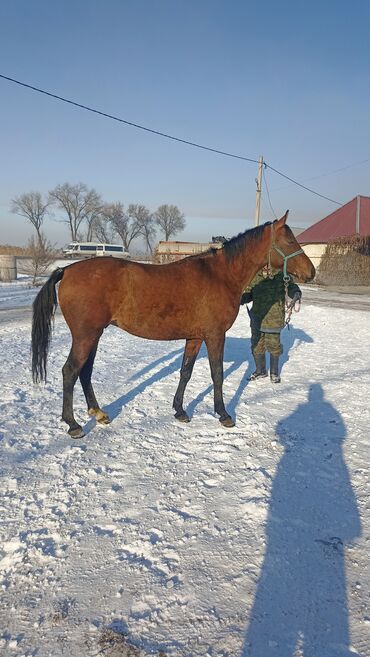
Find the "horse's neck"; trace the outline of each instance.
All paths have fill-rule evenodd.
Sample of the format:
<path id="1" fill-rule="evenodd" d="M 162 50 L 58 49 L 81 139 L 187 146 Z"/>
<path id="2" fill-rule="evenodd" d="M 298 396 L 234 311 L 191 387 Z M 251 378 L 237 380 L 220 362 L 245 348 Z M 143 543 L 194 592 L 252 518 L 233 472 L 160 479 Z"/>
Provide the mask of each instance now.
<path id="1" fill-rule="evenodd" d="M 244 249 L 234 256 L 229 266 L 229 273 L 234 281 L 239 284 L 241 291 L 249 284 L 255 275 L 268 261 L 268 256 L 271 245 L 271 238 L 269 230 L 265 230 L 259 239 L 250 241 Z"/>

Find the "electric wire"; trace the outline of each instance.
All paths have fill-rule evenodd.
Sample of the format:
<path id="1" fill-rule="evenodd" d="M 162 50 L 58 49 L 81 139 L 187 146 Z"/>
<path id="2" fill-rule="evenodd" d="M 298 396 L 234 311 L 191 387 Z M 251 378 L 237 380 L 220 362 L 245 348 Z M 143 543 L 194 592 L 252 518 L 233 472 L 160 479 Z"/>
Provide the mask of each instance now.
<path id="1" fill-rule="evenodd" d="M 264 165 L 263 170 L 263 178 L 268 199 L 269 205 L 273 214 L 275 217 L 276 220 L 277 218 L 277 216 L 271 202 L 267 180 L 265 173 L 265 171 L 266 167 Z"/>
<path id="2" fill-rule="evenodd" d="M 343 202 L 340 202 L 332 199 L 324 195 L 317 192 L 293 179 L 287 175 L 274 168 L 268 164 L 266 162 L 266 167 L 268 168 L 272 171 L 300 187 L 318 196 L 335 204 L 339 206 L 343 206 Z"/>
<path id="3" fill-rule="evenodd" d="M 321 178 L 330 176 L 347 170 L 370 162 L 370 158 L 366 158 L 365 160 L 362 160 L 346 166 L 325 173 L 319 174 L 308 179 L 309 181 L 314 180 L 320 179 Z"/>
<path id="4" fill-rule="evenodd" d="M 37 87 L 0 73 L 0 78 L 39 93 L 76 107 L 104 117 L 159 136 L 197 148 L 224 156 L 257 164 L 259 160 L 221 150 L 184 139 L 156 130 L 147 127 L 127 120 L 66 98 Z M 329 201 L 341 207 L 343 203 L 330 198 L 308 187 L 273 167 L 265 162 L 263 168 L 268 168 L 272 171 L 277 174 L 303 189 L 319 197 Z"/>
<path id="5" fill-rule="evenodd" d="M 83 104 L 71 100 L 15 79 L 4 75 L 0 73 L 0 78 L 4 79 L 42 94 L 79 108 L 130 126 L 171 140 L 179 142 L 201 149 L 225 156 L 254 163 L 258 163 L 258 160 L 250 158 L 240 155 L 234 154 L 214 148 L 199 144 L 185 139 L 179 138 L 163 132 L 149 128 L 108 113 L 104 112 Z"/>

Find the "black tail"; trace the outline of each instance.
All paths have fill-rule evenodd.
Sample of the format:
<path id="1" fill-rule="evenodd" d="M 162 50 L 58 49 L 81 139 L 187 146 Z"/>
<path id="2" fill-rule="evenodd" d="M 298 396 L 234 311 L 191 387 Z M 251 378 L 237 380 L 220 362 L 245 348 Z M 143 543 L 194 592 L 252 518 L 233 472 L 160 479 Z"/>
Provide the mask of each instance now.
<path id="1" fill-rule="evenodd" d="M 63 278 L 64 270 L 58 267 L 52 274 L 48 280 L 41 289 L 34 301 L 33 306 L 32 339 L 32 376 L 35 383 L 46 381 L 46 367 L 48 351 L 51 337 L 51 328 L 52 322 L 57 305 L 56 284 Z"/>

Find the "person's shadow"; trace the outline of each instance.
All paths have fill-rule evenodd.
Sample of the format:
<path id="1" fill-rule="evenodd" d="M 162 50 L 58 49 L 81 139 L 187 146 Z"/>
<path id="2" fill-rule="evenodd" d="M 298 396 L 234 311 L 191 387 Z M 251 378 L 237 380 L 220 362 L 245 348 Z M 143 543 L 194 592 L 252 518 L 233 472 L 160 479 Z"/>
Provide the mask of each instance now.
<path id="1" fill-rule="evenodd" d="M 266 527 L 266 550 L 241 657 L 353 657 L 355 653 L 350 650 L 344 554 L 344 546 L 362 533 L 356 501 L 342 453 L 342 444 L 347 433 L 339 412 L 324 398 L 321 384 L 313 384 L 310 389 L 307 403 L 302 404 L 289 416 L 278 423 L 277 433 L 285 451 L 279 463 L 273 484 Z"/>

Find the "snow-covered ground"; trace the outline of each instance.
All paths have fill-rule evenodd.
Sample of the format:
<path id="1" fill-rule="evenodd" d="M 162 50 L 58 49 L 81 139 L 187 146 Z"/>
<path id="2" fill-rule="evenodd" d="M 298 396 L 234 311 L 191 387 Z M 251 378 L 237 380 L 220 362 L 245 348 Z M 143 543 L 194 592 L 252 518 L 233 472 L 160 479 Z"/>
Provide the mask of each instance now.
<path id="1" fill-rule="evenodd" d="M 282 383 L 274 386 L 268 379 L 251 383 L 250 329 L 244 307 L 227 337 L 225 356 L 225 402 L 238 423 L 231 429 L 224 429 L 214 415 L 208 361 L 202 349 L 184 400 L 193 421 L 187 425 L 176 423 L 171 406 L 178 379 L 183 343 L 144 341 L 109 327 L 99 346 L 93 378 L 98 399 L 114 421 L 105 428 L 88 419 L 81 391 L 76 385 L 75 408 L 87 434 L 81 441 L 71 441 L 61 420 L 61 369 L 70 348 L 69 331 L 58 314 L 49 358 L 49 382 L 44 386 L 33 386 L 30 375 L 30 312 L 1 323 L 1 441 L 0 654 L 6 657 L 174 656 L 183 657 L 369 657 L 370 653 L 370 403 L 370 312 L 310 305 L 309 300 L 284 333 Z M 30 304 L 35 292 L 21 282 L 0 286 L 0 309 Z"/>
<path id="2" fill-rule="evenodd" d="M 32 277 L 28 276 L 20 276 L 17 281 L 9 283 L 0 282 L 0 310 L 6 310 L 21 307 L 27 308 L 32 302 L 39 290 L 39 288 L 31 286 Z"/>

